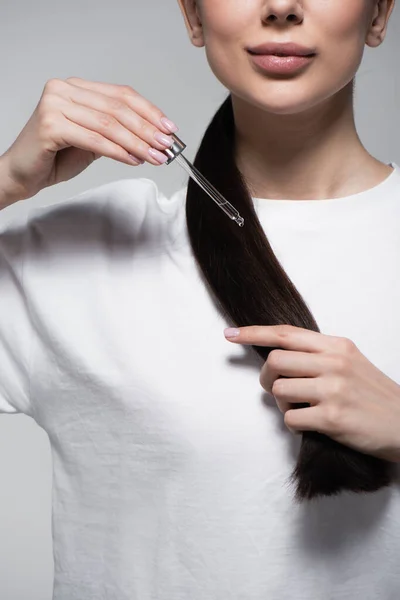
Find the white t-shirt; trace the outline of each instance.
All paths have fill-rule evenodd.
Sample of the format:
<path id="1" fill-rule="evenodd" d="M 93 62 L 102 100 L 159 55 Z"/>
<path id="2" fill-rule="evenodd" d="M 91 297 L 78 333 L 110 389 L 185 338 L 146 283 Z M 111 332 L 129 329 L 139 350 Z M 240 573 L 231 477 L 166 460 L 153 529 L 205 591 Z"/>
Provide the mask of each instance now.
<path id="1" fill-rule="evenodd" d="M 6 413 L 21 412 L 31 416 L 49 435 L 53 465 L 54 600 L 378 600 L 398 600 L 400 592 L 400 477 L 390 488 L 364 495 L 346 493 L 297 506 L 287 483 L 297 459 L 302 436 L 290 434 L 273 399 L 259 384 L 260 360 L 248 347 L 225 340 L 222 330 L 228 326 L 212 300 L 194 260 L 187 234 L 185 215 L 186 186 L 167 199 L 149 178 L 114 181 L 53 205 L 32 208 L 2 226 L 0 233 L 0 410 Z M 400 168 L 392 162 L 393 172 L 375 188 L 344 198 L 313 201 L 253 199 L 260 221 L 279 260 L 309 306 L 323 334 L 348 337 L 383 372 L 400 384 Z"/>

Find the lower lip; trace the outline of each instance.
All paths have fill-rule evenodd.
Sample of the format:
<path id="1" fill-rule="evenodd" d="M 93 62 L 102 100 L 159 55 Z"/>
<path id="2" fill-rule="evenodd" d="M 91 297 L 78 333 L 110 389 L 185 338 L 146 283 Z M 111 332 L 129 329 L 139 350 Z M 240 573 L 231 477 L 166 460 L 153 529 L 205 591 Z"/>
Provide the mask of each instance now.
<path id="1" fill-rule="evenodd" d="M 298 71 L 311 63 L 315 55 L 311 56 L 284 56 L 284 57 L 272 55 L 259 55 L 249 54 L 255 63 L 265 71 L 276 74 L 290 74 Z"/>

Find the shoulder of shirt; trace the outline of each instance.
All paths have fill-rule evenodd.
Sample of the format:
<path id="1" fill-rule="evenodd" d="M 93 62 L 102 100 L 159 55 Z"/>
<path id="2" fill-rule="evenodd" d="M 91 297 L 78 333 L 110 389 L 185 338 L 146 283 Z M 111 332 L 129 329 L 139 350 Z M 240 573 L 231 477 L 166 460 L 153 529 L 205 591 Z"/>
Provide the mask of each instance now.
<path id="1" fill-rule="evenodd" d="M 149 245 L 172 244 L 179 235 L 184 224 L 184 208 L 186 196 L 184 187 L 167 197 L 159 188 L 155 181 L 145 178 L 130 178 L 113 181 L 88 189 L 66 199 L 46 205 L 37 206 L 28 202 L 27 209 L 11 215 L 3 220 L 0 229 L 0 233 L 3 237 L 9 233 L 28 232 L 31 242 L 56 240 L 57 236 L 71 235 L 74 239 L 86 236 L 93 239 L 106 235 L 108 231 L 116 232 L 123 237 L 147 237 Z"/>
<path id="2" fill-rule="evenodd" d="M 124 208 L 134 215 L 137 220 L 141 220 L 145 218 L 156 218 L 156 214 L 170 214 L 171 210 L 179 210 L 183 196 L 182 189 L 174 193 L 171 197 L 167 197 L 159 188 L 155 181 L 145 178 L 132 178 L 113 181 L 85 190 L 75 195 L 49 205 L 30 208 L 30 219 L 50 215 L 71 213 L 74 217 L 85 216 L 87 211 L 93 212 L 93 216 L 100 212 L 107 213 L 110 217 L 115 212 Z"/>

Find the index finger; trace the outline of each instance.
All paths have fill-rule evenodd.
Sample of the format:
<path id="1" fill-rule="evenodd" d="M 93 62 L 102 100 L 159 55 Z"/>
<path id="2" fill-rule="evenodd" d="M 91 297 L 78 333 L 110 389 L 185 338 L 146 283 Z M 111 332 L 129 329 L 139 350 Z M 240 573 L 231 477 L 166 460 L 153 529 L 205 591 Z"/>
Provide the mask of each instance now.
<path id="1" fill-rule="evenodd" d="M 307 352 L 321 352 L 326 350 L 327 342 L 326 338 L 331 337 L 314 331 L 290 325 L 284 324 L 283 325 L 263 326 L 252 326 L 238 327 L 239 335 L 229 340 L 241 344 L 246 344 Z"/>

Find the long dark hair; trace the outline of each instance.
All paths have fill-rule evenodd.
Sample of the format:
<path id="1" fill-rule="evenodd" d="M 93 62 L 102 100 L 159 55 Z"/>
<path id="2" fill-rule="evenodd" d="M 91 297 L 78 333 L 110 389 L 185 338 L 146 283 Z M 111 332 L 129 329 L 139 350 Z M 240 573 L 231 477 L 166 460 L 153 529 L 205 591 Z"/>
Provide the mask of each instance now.
<path id="1" fill-rule="evenodd" d="M 319 332 L 318 325 L 302 297 L 278 261 L 256 214 L 249 189 L 236 164 L 235 153 L 235 126 L 232 99 L 230 94 L 210 122 L 193 163 L 207 179 L 229 200 L 245 219 L 245 227 L 241 228 L 227 217 L 196 183 L 190 179 L 188 183 L 186 206 L 186 218 L 190 242 L 197 262 L 203 274 L 210 291 L 229 323 L 236 326 L 288 324 Z M 354 450 L 318 432 L 306 431 L 302 433 L 302 441 L 297 463 L 288 481 L 296 485 L 295 500 L 299 502 L 319 496 L 333 496 L 344 490 L 356 492 L 372 492 L 389 485 L 393 479 L 393 463 Z M 263 360 L 267 359 L 273 348 L 250 346 Z M 293 404 L 293 408 L 310 406 L 304 404 Z"/>

